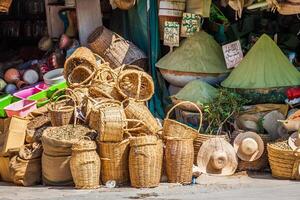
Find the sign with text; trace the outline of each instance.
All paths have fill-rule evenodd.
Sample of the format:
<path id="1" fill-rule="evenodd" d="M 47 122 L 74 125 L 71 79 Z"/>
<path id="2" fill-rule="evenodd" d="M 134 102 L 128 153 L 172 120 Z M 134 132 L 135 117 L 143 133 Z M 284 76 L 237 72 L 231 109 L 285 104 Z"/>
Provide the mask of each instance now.
<path id="1" fill-rule="evenodd" d="M 222 46 L 224 56 L 226 63 L 228 69 L 233 68 L 234 68 L 242 61 L 243 57 L 243 53 L 241 47 L 240 41 L 238 40 L 236 41 Z"/>
<path id="2" fill-rule="evenodd" d="M 164 33 L 164 45 L 172 47 L 178 47 L 179 45 L 179 27 L 179 23 L 177 22 L 173 22 L 167 21 L 165 22 Z"/>
<path id="3" fill-rule="evenodd" d="M 181 27 L 181 37 L 187 37 L 192 36 L 195 32 L 199 32 L 201 24 L 201 16 L 196 14 L 188 13 L 183 13 L 183 15 Z"/>

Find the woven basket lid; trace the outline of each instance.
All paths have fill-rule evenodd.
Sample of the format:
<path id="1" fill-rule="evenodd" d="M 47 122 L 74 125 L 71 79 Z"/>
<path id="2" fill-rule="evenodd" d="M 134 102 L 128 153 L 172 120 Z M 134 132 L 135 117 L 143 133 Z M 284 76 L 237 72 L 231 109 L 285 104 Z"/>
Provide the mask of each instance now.
<path id="1" fill-rule="evenodd" d="M 256 160 L 260 158 L 262 155 L 264 151 L 264 143 L 260 136 L 254 132 L 253 132 L 247 131 L 249 132 L 245 132 L 241 133 L 235 138 L 234 143 L 234 149 L 240 159 L 244 161 L 249 161 L 251 162 Z"/>
<path id="2" fill-rule="evenodd" d="M 300 85 L 300 73 L 293 65 L 283 53 L 281 50 L 271 38 L 265 34 L 260 37 L 260 38 L 250 50 L 244 58 L 238 65 L 230 74 L 226 80 L 220 84 L 224 87 L 230 88 L 251 89 L 262 89 L 295 86 Z"/>
<path id="3" fill-rule="evenodd" d="M 232 175 L 236 171 L 238 164 L 238 160 L 235 152 L 233 147 L 232 147 L 230 143 L 221 138 L 213 138 L 204 142 L 200 149 L 198 153 L 197 159 L 197 163 L 199 168 L 202 173 L 218 175 L 224 176 L 228 175 Z"/>
<path id="4" fill-rule="evenodd" d="M 300 133 L 296 132 L 295 132 L 289 137 L 288 142 L 289 146 L 293 149 L 291 150 L 295 150 L 294 151 L 300 148 Z"/>

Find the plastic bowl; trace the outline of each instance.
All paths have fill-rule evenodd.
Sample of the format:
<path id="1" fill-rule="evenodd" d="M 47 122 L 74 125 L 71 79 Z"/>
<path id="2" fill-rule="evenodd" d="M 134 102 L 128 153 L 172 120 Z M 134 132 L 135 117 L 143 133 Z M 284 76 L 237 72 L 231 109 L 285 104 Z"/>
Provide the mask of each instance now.
<path id="1" fill-rule="evenodd" d="M 30 100 L 26 100 L 26 99 L 14 103 L 4 108 L 8 117 L 16 116 L 21 117 L 25 117 L 30 113 L 36 109 L 37 109 L 36 102 L 37 101 Z"/>
<path id="2" fill-rule="evenodd" d="M 63 71 L 65 69 L 61 68 L 58 68 L 60 69 L 56 69 L 48 72 L 43 76 L 44 82 L 48 85 L 52 85 L 65 81 Z"/>

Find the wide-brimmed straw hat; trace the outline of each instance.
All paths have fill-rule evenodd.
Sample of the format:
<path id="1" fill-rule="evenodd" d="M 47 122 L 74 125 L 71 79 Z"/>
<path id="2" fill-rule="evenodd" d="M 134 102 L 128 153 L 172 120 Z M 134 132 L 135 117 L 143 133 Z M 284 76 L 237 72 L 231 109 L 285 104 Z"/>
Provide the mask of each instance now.
<path id="1" fill-rule="evenodd" d="M 249 161 L 251 162 L 256 160 L 260 158 L 262 155 L 264 151 L 264 143 L 260 136 L 254 132 L 253 132 L 247 131 L 249 132 L 245 132 L 241 133 L 235 138 L 234 143 L 234 149 L 240 159 L 244 161 Z"/>
<path id="2" fill-rule="evenodd" d="M 232 175 L 236 171 L 238 163 L 238 160 L 235 152 L 233 148 L 230 143 L 221 138 L 213 138 L 204 142 L 200 149 L 198 153 L 197 162 L 199 168 L 202 173 L 217 175 L 225 176 L 228 175 Z"/>

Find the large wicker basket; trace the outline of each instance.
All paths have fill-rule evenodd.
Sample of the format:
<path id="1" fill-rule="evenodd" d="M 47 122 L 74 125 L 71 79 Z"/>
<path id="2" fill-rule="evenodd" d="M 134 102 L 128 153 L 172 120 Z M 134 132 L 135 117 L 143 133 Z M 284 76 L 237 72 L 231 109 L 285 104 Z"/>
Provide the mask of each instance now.
<path id="1" fill-rule="evenodd" d="M 279 141 L 274 143 L 270 143 L 267 145 L 268 157 L 272 174 L 272 176 L 276 178 L 283 179 L 300 180 L 300 169 L 299 171 L 300 163 L 300 157 L 299 153 L 294 152 L 288 145 L 287 141 L 286 140 L 284 141 Z"/>
<path id="2" fill-rule="evenodd" d="M 99 156 L 100 154 L 101 164 L 101 179 L 103 184 L 110 180 L 115 180 L 118 186 L 119 185 L 125 185 L 130 182 L 129 181 L 129 170 L 128 166 L 129 146 L 129 140 L 127 139 L 121 142 L 117 143 L 103 142 L 98 142 Z"/>
<path id="3" fill-rule="evenodd" d="M 94 52 L 98 54 L 111 64 L 111 68 L 115 69 L 116 68 L 124 64 L 134 64 L 140 67 L 145 69 L 147 66 L 147 59 L 145 54 L 132 43 L 126 40 L 122 37 L 106 28 L 103 26 L 98 28 L 88 37 L 88 45 L 90 49 Z"/>
<path id="4" fill-rule="evenodd" d="M 166 137 L 166 169 L 168 180 L 168 182 L 175 183 L 189 184 L 192 180 L 192 172 L 194 156 L 193 139 L 188 139 Z"/>
<path id="5" fill-rule="evenodd" d="M 130 138 L 129 168 L 131 184 L 132 187 L 140 188 L 155 187 L 159 185 L 161 177 L 162 170 L 163 150 L 163 145 L 162 141 L 157 139 L 157 137 L 152 135 L 144 136 L 134 137 Z"/>
<path id="6" fill-rule="evenodd" d="M 269 165 L 267 151 L 267 144 L 272 141 L 271 137 L 267 134 L 259 134 L 259 135 L 263 141 L 265 146 L 264 152 L 260 158 L 254 161 L 250 162 L 239 159 L 238 168 L 239 171 L 243 171 L 247 170 L 254 171 L 259 171 L 267 169 Z M 235 141 L 234 140 L 241 131 L 233 131 L 233 132 L 231 136 L 231 141 Z"/>
<path id="7" fill-rule="evenodd" d="M 96 151 L 97 146 L 95 142 L 90 140 L 88 137 L 85 137 L 89 139 L 82 139 L 78 142 L 72 145 L 72 156 L 70 162 L 70 167 L 75 186 L 78 189 L 91 189 L 98 188 L 100 184 L 100 159 Z"/>

